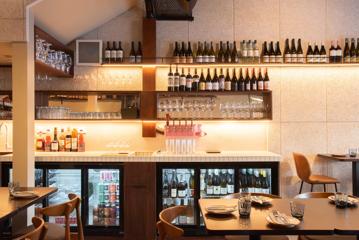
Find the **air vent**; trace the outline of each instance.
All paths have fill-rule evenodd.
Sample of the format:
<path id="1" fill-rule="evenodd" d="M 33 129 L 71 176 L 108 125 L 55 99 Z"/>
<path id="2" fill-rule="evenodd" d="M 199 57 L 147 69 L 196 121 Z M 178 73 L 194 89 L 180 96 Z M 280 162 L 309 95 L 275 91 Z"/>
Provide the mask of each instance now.
<path id="1" fill-rule="evenodd" d="M 197 0 L 145 0 L 146 6 L 147 18 L 154 18 L 157 20 L 178 20 L 193 21 L 192 10 L 196 4 Z"/>

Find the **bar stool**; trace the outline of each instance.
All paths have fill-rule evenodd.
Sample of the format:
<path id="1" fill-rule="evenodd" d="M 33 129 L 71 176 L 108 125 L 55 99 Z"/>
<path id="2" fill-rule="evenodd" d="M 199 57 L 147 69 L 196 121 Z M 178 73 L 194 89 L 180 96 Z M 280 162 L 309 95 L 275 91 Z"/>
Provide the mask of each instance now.
<path id="1" fill-rule="evenodd" d="M 187 208 L 184 206 L 175 206 L 163 210 L 160 212 L 159 217 L 160 220 L 157 223 L 157 228 L 159 236 L 159 240 L 174 240 L 180 238 L 184 233 L 183 229 L 177 227 L 170 223 L 174 220 L 174 219 L 183 214 L 184 214 Z"/>
<path id="2" fill-rule="evenodd" d="M 14 240 L 29 240 L 27 239 L 34 240 L 44 240 L 46 235 L 47 229 L 47 228 L 43 219 L 38 217 L 34 217 L 32 218 L 33 228 L 35 228 L 31 231 L 23 235 L 13 239 Z"/>
<path id="3" fill-rule="evenodd" d="M 313 185 L 319 184 L 323 184 L 324 188 L 324 192 L 326 192 L 326 185 L 329 184 L 334 184 L 335 186 L 335 190 L 337 193 L 337 183 L 339 183 L 338 179 L 327 176 L 321 175 L 312 175 L 310 166 L 307 158 L 303 155 L 299 153 L 293 153 L 294 161 L 295 161 L 296 171 L 298 176 L 301 180 L 301 184 L 299 192 L 299 195 L 302 191 L 303 186 L 303 182 L 310 184 L 311 184 L 311 193 L 313 190 Z"/>
<path id="4" fill-rule="evenodd" d="M 71 200 L 60 204 L 49 206 L 44 208 L 40 208 L 36 209 L 36 215 L 55 216 L 65 216 L 65 227 L 57 224 L 50 223 L 46 223 L 48 230 L 46 237 L 47 240 L 68 240 L 73 239 L 84 240 L 83 230 L 80 212 L 80 206 L 81 198 L 75 194 L 71 193 L 67 196 Z M 69 222 L 70 215 L 76 208 L 77 229 L 77 233 L 71 233 L 70 230 L 70 220 Z"/>
<path id="5" fill-rule="evenodd" d="M 260 237 L 263 240 L 288 240 L 290 239 L 286 236 L 279 235 L 267 236 L 264 235 Z M 227 240 L 248 240 L 249 238 L 249 236 L 232 236 L 226 235 L 225 238 Z M 261 193 L 251 193 L 252 196 L 263 196 L 274 199 L 280 199 L 281 197 L 276 195 Z M 233 193 L 235 194 L 231 194 L 221 197 L 224 199 L 237 199 L 240 197 L 240 193 Z"/>

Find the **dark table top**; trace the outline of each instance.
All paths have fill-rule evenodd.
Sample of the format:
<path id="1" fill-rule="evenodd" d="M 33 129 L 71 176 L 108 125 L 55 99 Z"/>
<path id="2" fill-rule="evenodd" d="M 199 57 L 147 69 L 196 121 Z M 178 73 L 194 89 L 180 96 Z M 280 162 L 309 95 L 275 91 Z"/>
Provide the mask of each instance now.
<path id="1" fill-rule="evenodd" d="M 7 187 L 0 187 L 0 221 L 1 221 L 5 220 L 13 216 L 20 211 L 25 209 L 34 204 L 42 200 L 46 197 L 57 191 L 57 188 L 45 187 L 39 187 L 21 188 L 21 190 L 30 191 L 34 191 L 38 196 L 39 197 L 28 199 L 10 198 L 9 193 L 9 191 Z"/>
<path id="2" fill-rule="evenodd" d="M 338 156 L 330 154 L 318 154 L 319 157 L 322 157 L 328 159 L 337 161 L 350 162 L 355 162 L 359 161 L 359 155 L 358 155 L 355 157 L 351 157 L 348 155 L 342 156 Z"/>
<path id="3" fill-rule="evenodd" d="M 290 208 L 289 203 L 292 199 L 273 199 L 272 206 L 266 208 L 258 207 L 252 207 L 250 218 L 240 218 L 237 210 L 232 216 L 222 218 L 210 216 L 205 209 L 208 205 L 237 205 L 238 199 L 200 199 L 199 202 L 200 209 L 204 217 L 204 222 L 209 233 L 221 235 L 245 235 L 249 234 L 262 235 L 296 235 L 300 234 L 321 235 L 330 235 L 335 233 L 342 234 L 359 234 L 359 208 L 354 208 L 338 209 L 326 199 L 294 199 L 305 204 L 305 211 L 304 218 L 299 226 L 292 228 L 282 228 L 274 227 L 268 224 L 265 218 L 272 210 L 277 210 L 290 216 Z"/>

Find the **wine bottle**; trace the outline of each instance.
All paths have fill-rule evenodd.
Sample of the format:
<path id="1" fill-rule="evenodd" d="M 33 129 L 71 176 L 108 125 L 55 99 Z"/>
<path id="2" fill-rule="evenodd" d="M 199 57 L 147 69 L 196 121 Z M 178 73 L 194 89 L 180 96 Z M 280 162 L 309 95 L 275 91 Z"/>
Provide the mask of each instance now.
<path id="1" fill-rule="evenodd" d="M 216 195 L 220 195 L 220 182 L 219 175 L 218 171 L 220 170 L 216 169 L 214 170 L 213 183 L 213 194 Z"/>
<path id="2" fill-rule="evenodd" d="M 257 81 L 255 68 L 252 68 L 252 77 L 250 81 L 251 81 L 251 90 L 253 91 L 257 91 Z"/>
<path id="3" fill-rule="evenodd" d="M 177 196 L 177 175 L 176 170 L 172 170 L 172 178 L 170 184 L 170 190 L 171 188 L 170 194 L 172 198 L 176 198 Z"/>
<path id="4" fill-rule="evenodd" d="M 132 40 L 131 44 L 131 48 L 129 58 L 129 62 L 131 63 L 135 63 L 136 61 L 136 55 L 134 43 Z"/>
<path id="5" fill-rule="evenodd" d="M 313 63 L 314 61 L 314 53 L 310 42 L 308 42 L 308 46 L 306 55 L 306 59 L 307 63 Z"/>
<path id="6" fill-rule="evenodd" d="M 341 48 L 339 44 L 339 41 L 337 41 L 336 44 L 336 62 L 338 63 L 342 63 L 343 59 L 343 53 Z"/>
<path id="7" fill-rule="evenodd" d="M 195 181 L 194 174 L 194 170 L 191 170 L 191 172 L 189 180 L 189 192 L 188 196 L 190 197 L 194 197 L 195 195 Z"/>
<path id="8" fill-rule="evenodd" d="M 250 39 L 247 43 L 247 57 L 248 63 L 253 63 L 253 55 L 254 51 L 253 53 L 253 47 L 252 42 Z"/>
<path id="9" fill-rule="evenodd" d="M 65 150 L 66 135 L 63 128 L 62 127 L 61 132 L 59 139 L 59 150 L 60 152 L 64 152 Z M 42 141 L 43 144 L 43 139 L 41 139 Z M 42 149 L 43 151 L 43 148 Z"/>
<path id="10" fill-rule="evenodd" d="M 180 76 L 179 85 L 179 90 L 180 92 L 184 92 L 186 89 L 186 76 L 184 72 L 184 68 L 182 68 L 182 71 Z"/>
<path id="11" fill-rule="evenodd" d="M 205 90 L 208 91 L 212 91 L 212 81 L 210 73 L 210 69 L 208 67 L 207 73 L 205 86 Z"/>
<path id="12" fill-rule="evenodd" d="M 208 63 L 209 61 L 209 53 L 206 41 L 204 43 L 204 48 L 203 55 L 202 59 L 203 57 L 203 63 Z"/>
<path id="13" fill-rule="evenodd" d="M 319 63 L 320 61 L 320 53 L 319 48 L 317 43 L 315 41 L 315 45 L 313 55 L 313 59 L 314 61 L 312 62 L 316 63 Z"/>
<path id="14" fill-rule="evenodd" d="M 223 47 L 223 43 L 224 42 L 220 41 L 219 45 L 218 58 L 217 56 L 218 62 L 223 62 L 221 63 L 225 62 L 224 53 Z"/>
<path id="15" fill-rule="evenodd" d="M 186 63 L 186 51 L 185 44 L 182 40 L 181 47 L 179 55 L 179 62 L 182 63 Z"/>
<path id="16" fill-rule="evenodd" d="M 143 56 L 142 51 L 142 49 L 141 42 L 138 42 L 138 48 L 136 54 L 136 63 L 141 63 L 142 61 Z"/>
<path id="17" fill-rule="evenodd" d="M 206 193 L 209 197 L 210 196 L 214 194 L 213 183 L 213 178 L 212 171 L 210 170 L 208 170 L 208 176 L 207 180 Z"/>
<path id="18" fill-rule="evenodd" d="M 107 41 L 107 45 L 104 52 L 105 52 L 104 55 L 104 62 L 106 63 L 110 63 L 111 61 L 110 62 L 111 58 L 111 52 L 110 43 L 111 42 Z"/>
<path id="19" fill-rule="evenodd" d="M 174 76 L 172 72 L 172 65 L 170 65 L 170 70 L 168 74 L 168 91 L 173 92 L 174 90 Z"/>
<path id="20" fill-rule="evenodd" d="M 221 67 L 219 77 L 219 91 L 224 91 L 225 89 L 225 78 L 223 73 L 223 69 Z"/>
<path id="21" fill-rule="evenodd" d="M 232 52 L 231 55 L 231 62 L 237 63 L 239 62 L 239 58 L 237 49 L 236 45 L 236 41 L 234 41 L 233 46 Z"/>
<path id="22" fill-rule="evenodd" d="M 243 70 L 244 69 L 240 68 L 239 80 L 238 85 L 238 91 L 245 91 L 246 86 L 245 84 L 245 80 L 243 76 Z"/>
<path id="23" fill-rule="evenodd" d="M 263 63 L 269 63 L 269 53 L 267 47 L 267 43 L 268 42 L 264 41 L 262 51 L 262 59 Z"/>
<path id="24" fill-rule="evenodd" d="M 327 57 L 325 47 L 323 42 L 321 42 L 320 55 L 320 62 L 322 63 L 326 63 L 327 61 Z"/>
<path id="25" fill-rule="evenodd" d="M 166 198 L 170 197 L 169 189 L 169 185 L 170 185 L 168 180 L 168 176 L 167 171 L 165 171 L 163 177 L 162 190 L 162 194 L 163 198 Z"/>
<path id="26" fill-rule="evenodd" d="M 222 169 L 220 177 L 220 195 L 227 195 L 228 191 L 227 186 L 227 171 L 224 169 Z"/>
<path id="27" fill-rule="evenodd" d="M 286 39 L 285 42 L 284 57 L 284 63 L 291 63 L 291 52 L 289 46 L 289 39 Z"/>
<path id="28" fill-rule="evenodd" d="M 174 76 L 174 91 L 179 91 L 180 81 L 180 75 L 178 71 L 178 65 L 176 65 L 176 70 Z"/>
<path id="29" fill-rule="evenodd" d="M 238 84 L 238 79 L 236 75 L 236 70 L 234 67 L 233 70 L 231 84 L 231 91 L 238 91 L 239 83 Z M 227 69 L 227 74 L 226 79 L 228 75 L 229 78 L 229 69 Z M 227 87 L 226 91 L 228 89 Z"/>
<path id="30" fill-rule="evenodd" d="M 111 51 L 111 61 L 112 63 L 116 63 L 117 59 L 117 56 L 116 43 L 117 42 L 113 41 Z"/>
<path id="31" fill-rule="evenodd" d="M 201 44 L 202 43 L 198 42 L 197 49 L 196 58 L 196 62 L 198 63 L 202 63 L 203 61 L 203 54 Z"/>
<path id="32" fill-rule="evenodd" d="M 192 87 L 193 79 L 190 72 L 190 68 L 188 68 L 188 73 L 186 77 L 186 91 L 190 92 L 192 91 Z"/>
<path id="33" fill-rule="evenodd" d="M 350 61 L 351 63 L 355 63 L 356 61 L 356 52 L 355 43 L 355 39 L 353 38 L 351 39 L 350 54 Z"/>
<path id="34" fill-rule="evenodd" d="M 344 63 L 350 63 L 350 52 L 349 43 L 349 39 L 347 38 L 345 38 L 345 42 L 344 53 Z"/>
<path id="35" fill-rule="evenodd" d="M 257 41 L 258 40 L 254 40 L 253 43 L 253 59 L 254 63 L 260 63 L 260 55 L 258 46 Z"/>
<path id="36" fill-rule="evenodd" d="M 205 91 L 206 89 L 206 82 L 203 71 L 203 67 L 201 70 L 201 73 L 199 81 L 199 91 Z"/>
<path id="37" fill-rule="evenodd" d="M 212 91 L 219 91 L 219 79 L 217 73 L 217 68 L 215 68 L 214 71 L 214 76 L 212 80 Z"/>
<path id="38" fill-rule="evenodd" d="M 246 68 L 246 72 L 245 85 L 245 91 L 250 91 L 251 89 L 251 81 L 250 83 L 251 77 L 250 79 L 248 68 Z"/>
<path id="39" fill-rule="evenodd" d="M 276 55 L 274 49 L 273 41 L 270 42 L 269 53 L 269 62 L 271 63 L 275 63 L 276 61 Z"/>
<path id="40" fill-rule="evenodd" d="M 230 63 L 231 61 L 231 56 L 229 42 L 228 40 L 226 43 L 226 50 L 224 54 L 225 62 L 226 62 Z"/>
<path id="41" fill-rule="evenodd" d="M 234 174 L 232 169 L 230 169 L 228 170 L 227 179 L 227 194 L 233 194 L 235 189 L 234 188 Z"/>
<path id="42" fill-rule="evenodd" d="M 243 63 L 246 63 L 247 61 L 248 54 L 246 42 L 244 39 L 241 44 L 241 52 Z"/>
<path id="43" fill-rule="evenodd" d="M 65 139 L 65 150 L 66 152 L 70 152 L 71 151 L 71 147 L 72 143 L 71 142 L 72 140 L 70 128 L 67 128 Z"/>
<path id="44" fill-rule="evenodd" d="M 175 63 L 179 63 L 179 48 L 177 40 L 175 43 L 175 46 L 173 54 L 173 62 Z"/>
<path id="45" fill-rule="evenodd" d="M 291 46 L 291 61 L 292 63 L 296 63 L 298 62 L 297 59 L 298 61 L 297 56 L 297 50 L 295 44 L 295 39 L 292 39 Z"/>
<path id="46" fill-rule="evenodd" d="M 181 174 L 179 180 L 179 182 L 177 188 L 178 193 L 177 194 L 179 198 L 183 198 L 186 197 L 187 189 L 187 184 L 184 180 L 183 178 L 183 174 Z"/>
<path id="47" fill-rule="evenodd" d="M 278 40 L 276 44 L 275 57 L 275 62 L 278 63 L 282 63 L 282 53 L 280 49 L 280 44 Z"/>
<path id="48" fill-rule="evenodd" d="M 269 78 L 267 68 L 265 70 L 264 85 L 264 90 L 266 91 L 270 90 L 269 82 Z"/>
<path id="49" fill-rule="evenodd" d="M 298 41 L 297 54 L 297 62 L 300 63 L 304 63 L 304 59 L 303 50 L 301 44 L 301 40 L 299 37 Z"/>
<path id="50" fill-rule="evenodd" d="M 55 126 L 54 131 L 54 137 L 51 143 L 51 147 L 50 148 L 52 152 L 57 152 L 59 149 L 59 144 L 57 136 L 57 129 Z"/>
<path id="51" fill-rule="evenodd" d="M 262 69 L 259 69 L 259 73 L 257 81 L 257 90 L 259 91 L 263 91 L 264 89 L 264 80 L 262 76 Z"/>
<path id="52" fill-rule="evenodd" d="M 193 63 L 193 54 L 191 46 L 191 44 L 192 43 L 188 42 L 188 47 L 186 55 L 186 63 Z"/>
<path id="53" fill-rule="evenodd" d="M 329 50 L 329 62 L 331 63 L 335 63 L 336 61 L 336 49 L 334 45 L 333 41 L 331 41 L 331 46 Z"/>
<path id="54" fill-rule="evenodd" d="M 122 44 L 120 40 L 118 43 L 118 47 L 116 51 L 116 57 L 118 62 L 121 63 L 123 62 L 123 58 L 124 54 L 122 47 Z"/>
<path id="55" fill-rule="evenodd" d="M 210 44 L 210 48 L 209 55 L 209 59 L 208 59 L 210 63 L 215 63 L 216 61 L 215 56 L 215 52 L 213 47 L 213 43 L 211 41 Z"/>
<path id="56" fill-rule="evenodd" d="M 232 84 L 231 79 L 229 73 L 229 68 L 227 68 L 227 71 L 226 76 L 224 80 L 224 90 L 227 91 L 231 91 Z M 222 68 L 221 71 L 221 73 L 223 76 L 222 72 Z M 223 77 L 224 79 L 224 76 Z"/>
<path id="57" fill-rule="evenodd" d="M 356 54 L 356 63 L 359 63 L 359 38 L 357 38 Z"/>
<path id="58" fill-rule="evenodd" d="M 73 128 L 71 134 L 71 151 L 73 152 L 77 152 L 78 150 L 78 132 L 76 128 Z"/>
<path id="59" fill-rule="evenodd" d="M 199 91 L 199 75 L 197 73 L 197 68 L 195 68 L 193 77 L 192 82 L 192 91 Z"/>

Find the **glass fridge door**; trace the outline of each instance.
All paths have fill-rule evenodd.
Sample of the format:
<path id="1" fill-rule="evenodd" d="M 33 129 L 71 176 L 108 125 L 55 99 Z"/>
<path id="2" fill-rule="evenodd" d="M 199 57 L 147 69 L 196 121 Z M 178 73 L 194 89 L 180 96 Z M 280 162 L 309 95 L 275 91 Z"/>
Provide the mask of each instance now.
<path id="1" fill-rule="evenodd" d="M 69 201 L 68 194 L 70 193 L 74 193 L 81 196 L 81 169 L 48 169 L 48 183 L 49 187 L 57 187 L 58 191 L 50 196 L 48 199 L 48 205 L 53 205 L 63 203 Z M 58 217 L 49 217 L 49 223 L 64 224 L 65 218 L 60 216 Z M 70 217 L 70 224 L 75 226 L 76 222 L 76 211 L 73 211 Z"/>
<path id="2" fill-rule="evenodd" d="M 238 172 L 238 192 L 262 193 L 270 194 L 272 194 L 272 173 L 270 168 L 241 168 Z"/>
<path id="3" fill-rule="evenodd" d="M 88 210 L 87 223 L 88 225 L 105 226 L 120 226 L 120 169 L 89 169 L 88 172 Z"/>
<path id="4" fill-rule="evenodd" d="M 162 168 L 162 209 L 178 205 L 187 206 L 185 214 L 178 217 L 173 221 L 173 224 L 180 225 L 195 225 L 197 221 L 196 220 L 196 215 L 195 202 L 196 198 L 195 191 L 196 188 L 195 183 L 195 169 L 179 168 Z"/>

